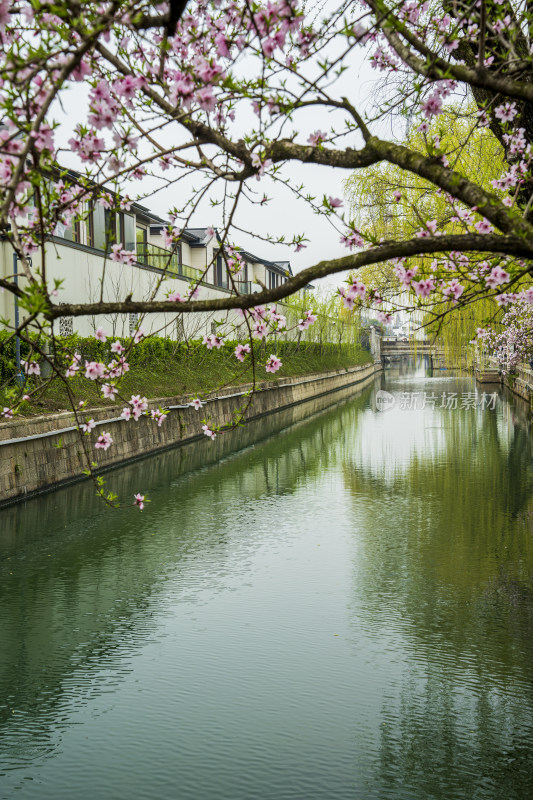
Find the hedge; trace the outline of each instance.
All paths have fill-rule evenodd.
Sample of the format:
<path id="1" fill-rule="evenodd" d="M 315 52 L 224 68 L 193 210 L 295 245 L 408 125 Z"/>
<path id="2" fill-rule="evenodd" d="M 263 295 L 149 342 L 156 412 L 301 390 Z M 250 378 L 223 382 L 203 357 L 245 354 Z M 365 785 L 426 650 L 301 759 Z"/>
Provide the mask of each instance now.
<path id="1" fill-rule="evenodd" d="M 226 361 L 234 362 L 234 351 L 237 341 L 226 341 L 220 350 L 209 351 L 200 339 L 187 342 L 178 342 L 164 337 L 150 337 L 134 346 L 127 359 L 132 367 L 139 366 L 148 367 L 152 364 L 173 363 L 191 357 L 215 360 L 219 363 Z M 254 347 L 258 357 L 266 357 L 274 352 L 282 359 L 298 353 L 300 357 L 315 357 L 342 353 L 345 357 L 355 356 L 362 351 L 360 346 L 343 344 L 271 340 L 254 342 Z M 110 348 L 113 339 L 101 342 L 92 337 L 85 338 L 75 335 L 63 338 L 56 340 L 65 350 L 65 356 L 78 351 L 84 360 L 108 362 L 115 357 Z M 15 341 L 8 331 L 0 330 L 0 382 L 3 383 L 16 375 L 15 357 Z M 21 358 L 27 360 L 31 348 L 25 341 L 21 341 Z M 117 337 L 125 348 L 131 343 L 131 339 Z M 38 336 L 32 336 L 33 340 L 38 341 Z"/>

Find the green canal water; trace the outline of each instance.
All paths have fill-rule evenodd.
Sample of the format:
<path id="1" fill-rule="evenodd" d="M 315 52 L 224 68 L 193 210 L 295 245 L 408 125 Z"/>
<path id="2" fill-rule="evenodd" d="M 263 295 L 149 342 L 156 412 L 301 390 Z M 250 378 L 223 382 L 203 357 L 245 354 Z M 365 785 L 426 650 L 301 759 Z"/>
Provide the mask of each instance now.
<path id="1" fill-rule="evenodd" d="M 533 543 L 532 452 L 529 423 L 521 402 L 501 393 L 485 403 L 470 378 L 427 373 L 424 364 L 397 363 L 364 389 L 346 391 L 249 424 L 234 434 L 141 461 L 108 475 L 111 486 L 129 495 L 146 491 L 152 501 L 142 514 L 133 508 L 115 512 L 103 508 L 84 483 L 0 511 L 0 798 L 31 800 L 246 800 L 524 800 L 533 797 Z M 390 392 L 395 407 L 380 411 L 378 389 Z"/>

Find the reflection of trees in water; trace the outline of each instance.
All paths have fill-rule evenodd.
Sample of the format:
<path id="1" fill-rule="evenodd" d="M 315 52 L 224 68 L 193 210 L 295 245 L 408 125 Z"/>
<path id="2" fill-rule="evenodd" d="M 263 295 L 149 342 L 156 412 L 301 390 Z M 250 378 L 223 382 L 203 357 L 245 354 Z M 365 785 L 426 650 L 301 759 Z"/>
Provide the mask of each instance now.
<path id="1" fill-rule="evenodd" d="M 239 547 L 232 531 L 248 537 L 259 522 L 254 516 L 254 502 L 262 497 L 296 491 L 300 484 L 330 468 L 339 458 L 335 440 L 345 434 L 337 415 L 353 419 L 359 406 L 366 404 L 370 389 L 347 389 L 258 420 L 212 442 L 205 440 L 160 454 L 117 471 L 113 476 L 122 496 L 132 495 L 142 487 L 154 501 L 141 516 L 135 508 L 114 512 L 103 508 L 89 483 L 74 485 L 1 512 L 0 610 L 0 742 L 12 761 L 26 761 L 54 750 L 49 730 L 58 731 L 58 718 L 72 704 L 83 705 L 84 699 L 120 679 L 124 658 L 135 652 L 157 627 L 158 597 L 164 594 L 167 579 L 176 578 L 188 599 L 200 590 L 218 591 L 229 547 Z"/>
<path id="2" fill-rule="evenodd" d="M 370 637 L 379 642 L 383 632 L 393 633 L 405 650 L 407 663 L 397 671 L 398 684 L 391 687 L 383 704 L 379 764 L 383 797 L 458 798 L 524 798 L 533 796 L 533 755 L 530 742 L 533 732 L 533 534 L 523 516 L 531 511 L 531 439 L 520 427 L 506 431 L 506 410 L 501 413 L 442 413 L 444 447 L 414 452 L 410 460 L 378 470 L 348 457 L 344 471 L 345 482 L 354 497 L 354 512 L 364 516 L 357 529 L 361 541 L 355 570 L 358 620 Z"/>
<path id="3" fill-rule="evenodd" d="M 429 591 L 431 586 L 443 587 L 469 600 L 482 598 L 490 582 L 494 581 L 503 564 L 508 570 L 516 569 L 515 577 L 528 581 L 533 573 L 533 539 L 517 519 L 530 502 L 530 487 L 527 472 L 531 455 L 531 444 L 528 437 L 518 433 L 502 444 L 495 414 L 477 414 L 466 413 L 443 414 L 445 452 L 414 453 L 409 463 L 394 471 L 387 465 L 387 475 L 367 474 L 363 465 L 346 464 L 345 480 L 353 494 L 377 501 L 372 506 L 374 518 L 380 521 L 380 537 L 366 538 L 367 545 L 379 546 L 382 538 L 388 539 L 381 558 L 375 560 L 373 579 L 389 582 L 391 576 L 402 582 L 397 588 Z M 419 581 L 419 576 L 427 576 L 428 582 Z M 413 611 L 419 606 L 418 601 L 413 604 Z"/>
<path id="4" fill-rule="evenodd" d="M 472 675 L 471 686 L 463 687 L 441 666 L 435 663 L 428 667 L 422 681 L 404 677 L 398 701 L 385 701 L 383 707 L 376 781 L 383 787 L 379 798 L 431 798 L 435 800 L 471 800 L 493 800 L 498 797 L 507 800 L 527 800 L 533 793 L 533 754 L 531 748 L 532 711 L 527 687 L 523 687 L 522 703 L 495 688 L 483 673 Z"/>

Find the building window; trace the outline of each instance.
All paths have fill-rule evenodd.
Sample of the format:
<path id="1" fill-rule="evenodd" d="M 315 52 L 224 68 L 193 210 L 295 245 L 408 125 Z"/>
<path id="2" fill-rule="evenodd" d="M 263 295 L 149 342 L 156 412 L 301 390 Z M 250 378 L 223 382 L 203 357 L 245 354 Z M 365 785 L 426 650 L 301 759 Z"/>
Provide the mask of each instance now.
<path id="1" fill-rule="evenodd" d="M 225 266 L 224 261 L 222 255 L 218 254 L 216 259 L 215 268 L 215 274 L 214 285 L 221 287 L 225 284 L 223 278 L 225 271 Z"/>
<path id="2" fill-rule="evenodd" d="M 93 207 L 91 216 L 93 228 L 93 246 L 99 250 L 105 251 L 107 243 L 106 224 L 106 210 L 97 202 Z"/>
<path id="3" fill-rule="evenodd" d="M 93 207 L 92 201 L 89 206 L 89 212 L 85 221 L 86 231 L 86 241 L 88 246 L 93 247 L 95 246 L 94 241 L 94 230 Z"/>
<path id="4" fill-rule="evenodd" d="M 111 246 L 117 242 L 117 228 L 121 229 L 118 223 L 117 215 L 114 210 L 104 209 L 104 223 L 105 243 L 104 248 L 106 252 L 110 250 Z"/>
<path id="5" fill-rule="evenodd" d="M 136 230 L 136 241 L 137 261 L 141 263 L 147 263 L 147 249 L 147 228 L 142 226 L 137 225 Z"/>
<path id="6" fill-rule="evenodd" d="M 229 283 L 229 279 L 225 261 L 223 256 L 220 252 L 216 257 L 216 260 L 214 266 L 214 285 L 221 288 L 228 289 L 230 284 Z"/>
<path id="7" fill-rule="evenodd" d="M 276 288 L 279 284 L 279 276 L 278 274 L 274 272 L 269 270 L 268 272 L 269 276 L 269 289 L 271 289 Z"/>
<path id="8" fill-rule="evenodd" d="M 241 282 L 247 282 L 248 280 L 248 263 L 244 261 L 241 270 L 237 276 L 236 277 L 237 280 Z"/>
<path id="9" fill-rule="evenodd" d="M 132 214 L 122 213 L 121 218 L 122 228 L 121 235 L 124 249 L 131 251 L 135 251 L 135 243 L 136 239 L 135 226 L 135 218 Z"/>
<path id="10" fill-rule="evenodd" d="M 54 233 L 57 236 L 61 236 L 67 240 L 78 243 L 81 242 L 81 224 L 79 220 L 74 220 L 71 225 L 59 227 L 59 222 Z"/>
<path id="11" fill-rule="evenodd" d="M 120 211 L 117 216 L 117 240 L 121 245 L 121 247 L 125 249 L 125 223 L 124 214 Z"/>

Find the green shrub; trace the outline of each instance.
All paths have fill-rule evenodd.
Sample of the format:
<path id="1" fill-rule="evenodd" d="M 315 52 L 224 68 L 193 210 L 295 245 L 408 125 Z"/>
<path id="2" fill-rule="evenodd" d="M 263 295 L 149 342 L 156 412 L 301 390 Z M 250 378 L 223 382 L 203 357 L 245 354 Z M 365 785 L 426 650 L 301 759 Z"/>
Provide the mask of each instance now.
<path id="1" fill-rule="evenodd" d="M 252 371 L 249 357 L 242 365 L 234 356 L 236 341 L 226 341 L 220 350 L 208 350 L 201 340 L 179 342 L 159 337 L 150 337 L 134 346 L 127 356 L 131 369 L 120 382 L 121 392 L 126 398 L 129 393 L 140 393 L 150 397 L 172 396 L 193 393 L 203 394 L 219 387 L 252 382 Z M 256 380 L 262 381 L 345 368 L 370 361 L 369 354 L 356 345 L 276 340 L 253 342 L 257 365 Z M 69 363 L 74 352 L 80 353 L 82 360 L 108 362 L 117 356 L 111 352 L 112 338 L 103 343 L 90 337 L 69 336 L 56 340 L 56 363 L 61 363 L 61 370 Z M 68 408 L 69 402 L 65 386 L 58 380 L 34 395 L 31 405 L 33 410 Z M 15 344 L 6 331 L 0 331 L 0 366 L 2 383 L 15 378 Z M 104 404 L 98 384 L 85 380 L 82 369 L 69 385 L 76 400 L 85 399 L 96 405 Z M 270 374 L 265 372 L 264 363 L 271 353 L 277 354 L 283 365 L 280 373 Z M 29 355 L 29 345 L 21 341 L 21 355 L 24 360 Z M 128 348 L 132 339 L 121 339 L 122 346 Z M 41 382 L 32 380 L 33 388 Z"/>

